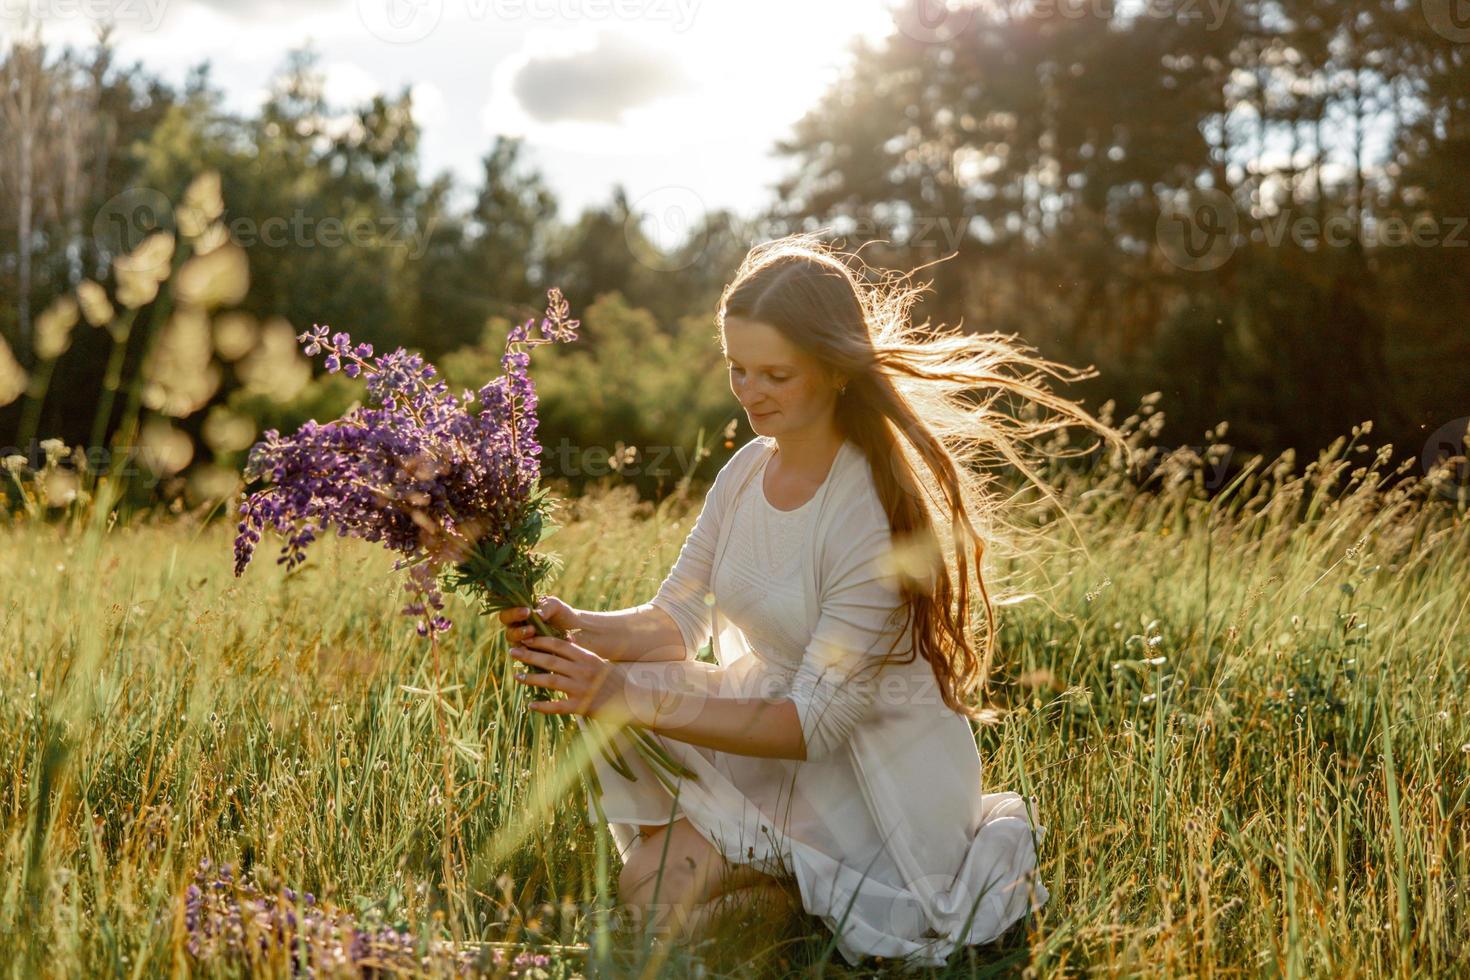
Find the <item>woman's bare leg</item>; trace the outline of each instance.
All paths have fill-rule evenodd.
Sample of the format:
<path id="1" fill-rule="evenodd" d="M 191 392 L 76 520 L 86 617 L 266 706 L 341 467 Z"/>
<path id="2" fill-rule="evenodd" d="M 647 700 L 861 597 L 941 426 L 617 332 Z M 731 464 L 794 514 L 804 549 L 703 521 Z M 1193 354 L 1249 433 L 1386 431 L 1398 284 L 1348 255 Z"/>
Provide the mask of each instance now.
<path id="1" fill-rule="evenodd" d="M 698 930 L 695 910 L 729 892 L 767 885 L 778 885 L 777 880 L 748 865 L 731 863 L 684 818 L 643 833 L 633 845 L 619 879 L 620 901 L 643 906 L 656 929 L 686 936 Z"/>
<path id="2" fill-rule="evenodd" d="M 773 880 L 730 889 L 695 907 L 683 924 L 682 938 L 689 939 L 706 932 L 723 923 L 737 923 L 743 930 L 753 927 L 763 933 L 769 931 L 779 931 L 800 908 L 800 901 L 791 888 Z"/>

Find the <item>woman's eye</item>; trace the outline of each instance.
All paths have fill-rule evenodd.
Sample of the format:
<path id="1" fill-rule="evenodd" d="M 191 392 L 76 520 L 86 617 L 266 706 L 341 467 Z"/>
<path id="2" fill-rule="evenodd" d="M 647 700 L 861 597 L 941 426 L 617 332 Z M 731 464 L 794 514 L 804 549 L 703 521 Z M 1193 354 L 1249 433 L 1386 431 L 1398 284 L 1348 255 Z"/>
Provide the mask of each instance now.
<path id="1" fill-rule="evenodd" d="M 789 380 L 790 376 L 785 376 L 767 375 L 768 379 L 774 383 L 782 383 Z M 744 369 L 733 366 L 729 366 L 730 373 L 734 375 L 745 375 Z"/>

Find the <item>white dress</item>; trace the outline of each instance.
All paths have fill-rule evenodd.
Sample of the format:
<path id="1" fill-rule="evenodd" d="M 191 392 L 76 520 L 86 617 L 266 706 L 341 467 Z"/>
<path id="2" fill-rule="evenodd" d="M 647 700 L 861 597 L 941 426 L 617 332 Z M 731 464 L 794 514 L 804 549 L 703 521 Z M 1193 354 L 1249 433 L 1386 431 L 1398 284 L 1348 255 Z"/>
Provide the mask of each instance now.
<path id="1" fill-rule="evenodd" d="M 925 660 L 885 668 L 878 681 L 862 685 L 833 670 L 852 649 L 864 654 L 854 636 L 897 637 L 876 627 L 899 603 L 897 583 L 867 561 L 889 534 L 875 496 L 852 493 L 872 483 L 858 448 L 847 441 L 818 493 L 798 508 L 784 512 L 768 502 L 762 480 L 775 443 L 758 436 L 723 468 L 675 565 L 652 601 L 679 624 L 690 658 L 713 634 L 720 664 L 690 660 L 640 664 L 638 669 L 666 687 L 724 697 L 788 697 L 796 703 L 807 747 L 806 761 L 736 755 L 659 736 L 663 745 L 700 778 L 679 781 L 677 801 L 619 735 L 619 748 L 639 779 L 631 783 L 596 758 L 602 809 L 621 854 L 627 854 L 641 825 L 658 825 L 682 815 L 729 860 L 797 881 L 806 911 L 821 918 L 837 936 L 837 949 L 854 966 L 865 953 L 937 966 L 960 943 L 987 943 L 1048 897 L 1035 875 L 1035 843 L 1045 831 L 1027 818 L 1025 802 L 1015 793 L 980 794 L 978 753 L 969 723 L 942 703 Z M 813 543 L 827 535 L 835 543 L 819 552 L 828 571 L 826 589 L 813 588 Z M 923 796 L 892 798 L 916 792 L 884 776 L 895 768 L 923 778 Z M 813 611 L 813 593 L 827 596 Z"/>

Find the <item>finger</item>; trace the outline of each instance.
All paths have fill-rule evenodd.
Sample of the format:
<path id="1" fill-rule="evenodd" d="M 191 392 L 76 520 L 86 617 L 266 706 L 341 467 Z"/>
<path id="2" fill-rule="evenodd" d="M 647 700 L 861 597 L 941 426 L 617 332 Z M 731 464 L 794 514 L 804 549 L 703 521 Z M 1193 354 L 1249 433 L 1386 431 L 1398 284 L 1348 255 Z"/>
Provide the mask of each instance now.
<path id="1" fill-rule="evenodd" d="M 557 674 L 537 672 L 535 673 L 515 673 L 515 679 L 519 682 L 529 686 L 538 687 L 554 690 L 562 690 L 559 686 L 561 679 Z"/>
<path id="2" fill-rule="evenodd" d="M 565 658 L 564 646 L 567 642 L 558 638 L 536 634 L 523 638 L 520 642 L 521 646 L 538 650 L 559 658 Z"/>
<path id="3" fill-rule="evenodd" d="M 547 653 L 524 649 L 519 647 L 513 647 L 510 651 L 511 656 L 518 661 L 549 671 L 559 673 L 566 673 L 568 662 L 562 659 Z"/>
<path id="4" fill-rule="evenodd" d="M 534 636 L 524 639 L 524 644 L 546 651 L 571 661 L 581 661 L 591 652 L 565 639 L 548 636 Z"/>
<path id="5" fill-rule="evenodd" d="M 497 615 L 503 625 L 512 625 L 520 623 L 529 617 L 529 611 L 523 607 L 517 607 L 503 610 Z"/>
<path id="6" fill-rule="evenodd" d="M 532 701 L 529 706 L 531 710 L 548 715 L 569 715 L 577 713 L 573 702 L 569 698 L 551 701 Z"/>

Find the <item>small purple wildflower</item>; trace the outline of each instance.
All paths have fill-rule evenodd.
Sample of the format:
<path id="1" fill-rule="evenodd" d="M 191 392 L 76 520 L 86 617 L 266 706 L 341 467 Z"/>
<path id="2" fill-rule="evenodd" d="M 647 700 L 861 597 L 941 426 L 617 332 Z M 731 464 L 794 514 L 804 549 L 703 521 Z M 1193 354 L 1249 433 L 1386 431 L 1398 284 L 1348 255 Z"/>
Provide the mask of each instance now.
<path id="1" fill-rule="evenodd" d="M 208 861 L 204 859 L 184 895 L 185 946 L 191 958 L 221 968 L 265 968 L 285 954 L 291 959 L 295 974 L 307 977 L 375 977 L 394 974 L 528 978 L 546 976 L 552 962 L 548 955 L 525 950 L 507 962 L 507 953 L 497 947 L 459 949 L 449 940 L 423 937 L 389 925 L 361 922 L 351 912 L 317 902 L 313 895 L 284 888 L 269 892 L 254 881 L 235 881 L 226 865 L 211 879 Z"/>

